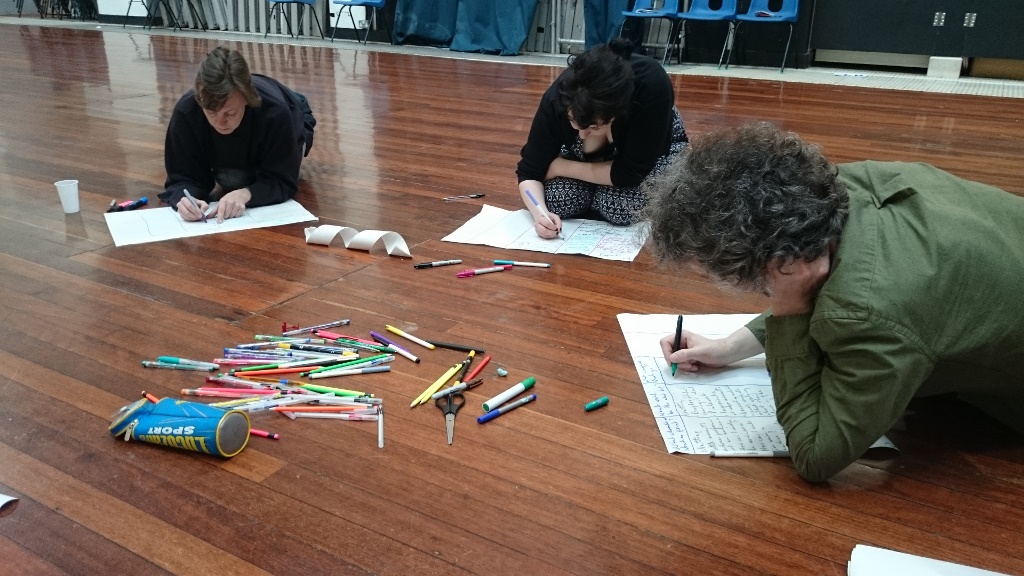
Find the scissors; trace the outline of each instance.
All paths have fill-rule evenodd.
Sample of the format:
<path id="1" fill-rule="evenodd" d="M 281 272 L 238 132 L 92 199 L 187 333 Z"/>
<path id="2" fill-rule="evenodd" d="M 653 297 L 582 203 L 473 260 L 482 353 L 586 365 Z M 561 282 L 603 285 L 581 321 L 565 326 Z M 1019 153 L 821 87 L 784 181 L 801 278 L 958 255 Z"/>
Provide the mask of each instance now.
<path id="1" fill-rule="evenodd" d="M 443 396 L 435 400 L 436 405 L 445 415 L 447 438 L 448 444 L 451 445 L 453 441 L 455 418 L 457 413 L 465 403 L 465 397 L 460 392 Z"/>

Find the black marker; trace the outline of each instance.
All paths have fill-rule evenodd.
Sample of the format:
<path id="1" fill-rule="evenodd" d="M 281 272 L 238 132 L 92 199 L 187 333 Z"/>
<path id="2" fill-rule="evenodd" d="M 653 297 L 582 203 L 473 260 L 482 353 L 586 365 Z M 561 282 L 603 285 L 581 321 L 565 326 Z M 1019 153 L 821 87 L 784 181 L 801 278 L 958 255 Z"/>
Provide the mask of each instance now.
<path id="1" fill-rule="evenodd" d="M 414 268 L 420 269 L 458 264 L 462 263 L 462 259 L 453 259 L 455 260 L 450 260 L 430 262 L 420 263 L 414 264 Z"/>
<path id="2" fill-rule="evenodd" d="M 464 199 L 468 199 L 481 198 L 485 196 L 485 194 L 479 193 L 477 194 L 471 194 L 448 197 L 443 198 L 444 201 L 450 201 Z"/>

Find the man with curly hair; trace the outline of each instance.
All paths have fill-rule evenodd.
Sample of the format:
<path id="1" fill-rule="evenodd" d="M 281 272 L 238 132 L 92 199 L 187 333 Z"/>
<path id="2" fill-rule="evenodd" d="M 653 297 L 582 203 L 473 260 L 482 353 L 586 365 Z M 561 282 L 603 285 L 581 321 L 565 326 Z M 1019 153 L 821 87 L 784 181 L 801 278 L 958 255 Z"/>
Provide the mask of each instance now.
<path id="1" fill-rule="evenodd" d="M 674 350 L 674 334 L 660 341 L 666 360 L 687 371 L 723 366 L 765 351 L 778 413 L 797 472 L 809 481 L 827 480 L 859 457 L 899 419 L 912 397 L 952 392 L 1020 431 L 1024 426 L 1024 229 L 1024 199 L 983 184 L 964 180 L 926 164 L 868 161 L 832 166 L 816 147 L 765 122 L 714 132 L 695 140 L 687 153 L 650 182 L 651 202 L 646 213 L 653 251 L 662 262 L 688 264 L 727 286 L 767 295 L 771 309 L 726 339 L 710 340 L 685 331 L 681 350 Z"/>

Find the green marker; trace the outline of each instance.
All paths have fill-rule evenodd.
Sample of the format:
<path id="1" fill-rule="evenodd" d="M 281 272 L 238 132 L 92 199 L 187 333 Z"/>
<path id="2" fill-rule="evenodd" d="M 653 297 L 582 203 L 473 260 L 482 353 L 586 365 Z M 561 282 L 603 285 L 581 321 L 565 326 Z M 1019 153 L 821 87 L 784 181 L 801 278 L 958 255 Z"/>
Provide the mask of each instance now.
<path id="1" fill-rule="evenodd" d="M 600 398 L 586 404 L 585 407 L 585 411 L 589 412 L 597 409 L 601 407 L 605 406 L 609 403 L 609 399 L 606 395 Z"/>

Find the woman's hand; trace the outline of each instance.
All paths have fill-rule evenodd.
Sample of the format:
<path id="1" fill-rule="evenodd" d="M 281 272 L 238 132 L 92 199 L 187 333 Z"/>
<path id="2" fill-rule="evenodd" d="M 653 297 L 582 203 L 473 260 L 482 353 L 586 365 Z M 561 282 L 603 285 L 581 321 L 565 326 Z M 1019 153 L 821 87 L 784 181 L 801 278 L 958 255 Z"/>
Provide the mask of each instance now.
<path id="1" fill-rule="evenodd" d="M 550 224 L 547 219 L 542 216 L 534 214 L 535 220 L 535 229 L 537 233 L 541 238 L 548 239 L 555 238 L 561 229 L 561 223 L 560 218 L 557 214 L 549 213 L 552 222 Z M 551 226 L 553 222 L 554 227 Z"/>

